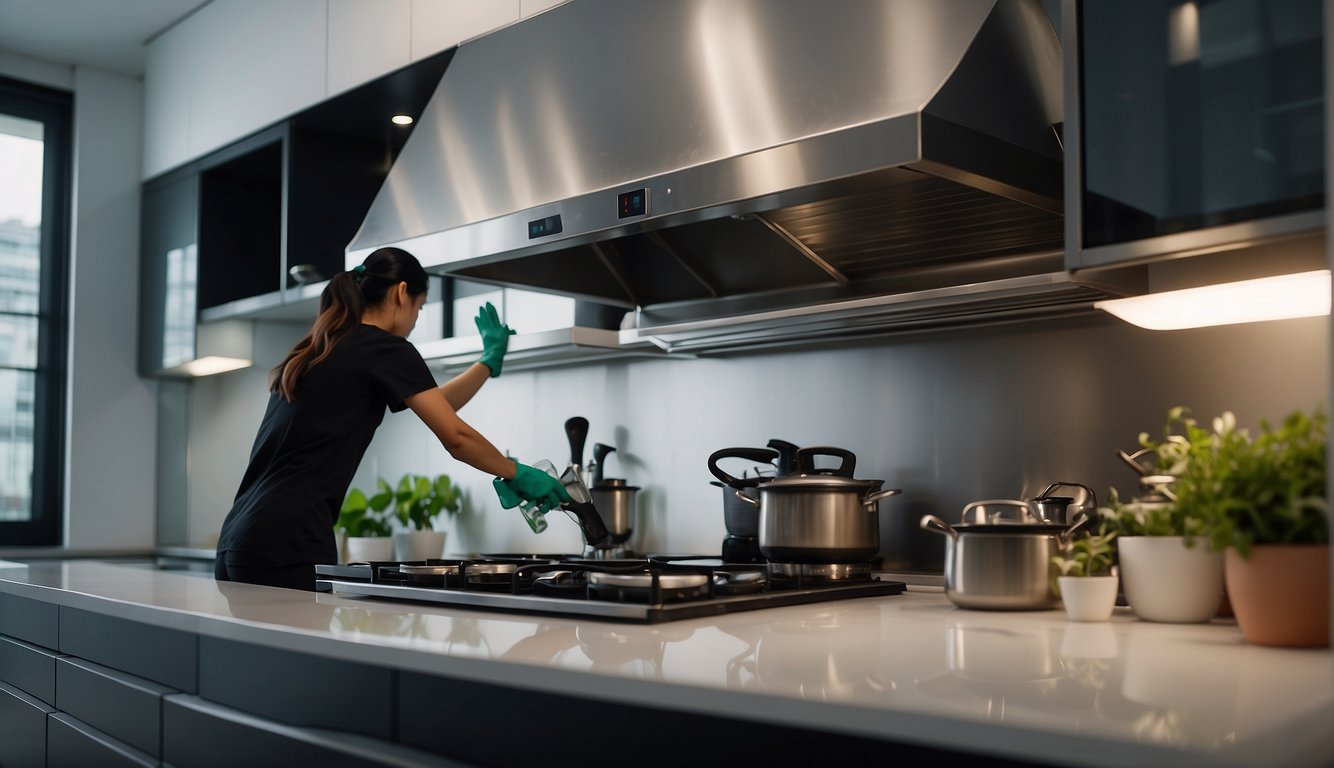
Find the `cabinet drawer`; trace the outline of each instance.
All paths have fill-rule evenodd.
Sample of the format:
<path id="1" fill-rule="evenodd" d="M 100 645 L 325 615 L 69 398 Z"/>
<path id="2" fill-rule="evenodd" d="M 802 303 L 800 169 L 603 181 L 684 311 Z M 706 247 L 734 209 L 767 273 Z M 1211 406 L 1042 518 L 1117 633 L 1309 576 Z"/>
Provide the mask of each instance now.
<path id="1" fill-rule="evenodd" d="M 54 710 L 48 705 L 0 682 L 0 764 L 9 768 L 39 768 L 46 765 L 47 718 Z"/>
<path id="2" fill-rule="evenodd" d="M 328 768 L 375 766 L 465 768 L 465 764 L 365 736 L 280 724 L 203 700 L 196 696 L 180 694 L 164 698 L 163 743 L 163 760 L 171 765 L 228 768 L 239 766 L 317 766 Z"/>
<path id="3" fill-rule="evenodd" d="M 87 768 L 92 765 L 101 768 L 156 768 L 159 764 L 156 759 L 64 713 L 53 713 L 48 718 L 48 739 L 47 768 Z"/>
<path id="4" fill-rule="evenodd" d="M 0 635 L 0 682 L 6 683 L 48 704 L 55 704 L 55 679 L 57 652 L 12 638 Z"/>
<path id="5" fill-rule="evenodd" d="M 196 636 L 188 633 L 76 609 L 62 608 L 60 614 L 59 648 L 62 652 L 160 683 L 180 691 L 195 692 L 197 685 L 198 642 Z"/>
<path id="6" fill-rule="evenodd" d="M 127 744 L 153 756 L 160 755 L 161 697 L 176 691 L 167 687 L 86 661 L 63 656 L 57 663 L 56 686 L 56 702 L 59 709 Z"/>
<path id="7" fill-rule="evenodd" d="M 391 739 L 393 703 L 392 672 L 384 668 L 208 637 L 200 637 L 199 695 L 204 699 L 284 723 L 362 733 L 378 738 Z"/>
<path id="8" fill-rule="evenodd" d="M 58 607 L 54 604 L 0 592 L 0 634 L 9 636 L 37 645 L 53 649 L 58 648 L 59 640 L 58 628 L 59 624 Z"/>

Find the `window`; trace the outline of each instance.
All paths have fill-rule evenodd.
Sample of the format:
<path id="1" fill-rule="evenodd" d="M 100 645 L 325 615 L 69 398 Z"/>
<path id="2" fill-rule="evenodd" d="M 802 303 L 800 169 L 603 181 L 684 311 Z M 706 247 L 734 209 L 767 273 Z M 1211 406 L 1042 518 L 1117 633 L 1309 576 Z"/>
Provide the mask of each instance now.
<path id="1" fill-rule="evenodd" d="M 69 202 L 71 95 L 0 78 L 0 183 L 0 545 L 57 545 L 61 539 L 61 486 L 64 428 L 67 231 Z"/>

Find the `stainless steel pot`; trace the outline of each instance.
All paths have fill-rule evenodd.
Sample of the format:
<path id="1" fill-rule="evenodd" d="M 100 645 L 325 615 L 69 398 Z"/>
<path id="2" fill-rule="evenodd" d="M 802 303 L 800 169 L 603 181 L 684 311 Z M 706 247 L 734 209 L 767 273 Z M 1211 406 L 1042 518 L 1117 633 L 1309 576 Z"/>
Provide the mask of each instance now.
<path id="1" fill-rule="evenodd" d="M 900 493 L 899 489 L 880 490 L 882 480 L 860 480 L 834 475 L 793 475 L 776 479 L 758 486 L 759 499 L 755 500 L 737 490 L 737 497 L 748 503 L 759 507 L 759 548 L 766 561 L 785 563 L 856 563 L 870 561 L 879 551 L 879 529 L 878 504 L 880 500 Z"/>
<path id="2" fill-rule="evenodd" d="M 1052 587 L 1052 557 L 1068 550 L 1073 534 L 1087 522 L 1087 517 L 1082 515 L 1070 526 L 1020 522 L 968 523 L 952 526 L 934 515 L 924 515 L 920 523 L 923 529 L 946 535 L 945 592 L 949 600 L 961 608 L 992 610 L 1038 610 L 1053 607 L 1059 599 Z M 963 518 L 968 519 L 974 505 L 983 502 L 976 502 L 965 507 Z M 987 504 L 996 505 L 999 501 L 991 500 Z"/>
<path id="3" fill-rule="evenodd" d="M 605 478 L 601 484 L 594 487 L 591 492 L 592 503 L 602 519 L 609 534 L 609 541 L 614 544 L 620 544 L 628 541 L 633 532 L 635 520 L 635 495 L 639 488 L 627 485 L 624 478 Z"/>

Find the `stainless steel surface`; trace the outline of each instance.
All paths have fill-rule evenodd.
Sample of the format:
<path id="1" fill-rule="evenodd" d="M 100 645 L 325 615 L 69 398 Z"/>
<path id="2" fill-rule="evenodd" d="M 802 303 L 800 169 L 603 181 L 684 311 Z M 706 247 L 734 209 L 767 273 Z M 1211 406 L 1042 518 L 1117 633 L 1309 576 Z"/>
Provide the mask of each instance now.
<path id="1" fill-rule="evenodd" d="M 459 574 L 459 565 L 455 563 L 453 564 L 421 565 L 405 564 L 400 564 L 397 570 L 407 575 L 430 575 L 434 576 L 455 575 Z"/>
<path id="2" fill-rule="evenodd" d="M 593 504 L 601 517 L 610 535 L 612 544 L 621 544 L 629 540 L 633 533 L 635 525 L 636 495 L 639 487 L 624 485 L 624 479 L 611 479 L 601 486 L 595 486 L 591 491 Z"/>
<path id="3" fill-rule="evenodd" d="M 645 573 L 626 574 L 590 572 L 587 577 L 590 584 L 630 588 L 650 588 L 653 582 L 653 575 Z M 661 588 L 674 589 L 701 587 L 708 583 L 710 577 L 703 573 L 690 573 L 686 574 L 658 574 L 658 583 Z"/>
<path id="4" fill-rule="evenodd" d="M 1052 607 L 1059 599 L 1051 587 L 1052 557 L 1066 548 L 1069 539 L 1059 533 L 1025 530 L 1030 527 L 1044 529 L 1048 526 L 1009 525 L 1012 531 L 998 532 L 968 530 L 966 525 L 951 526 L 934 515 L 925 515 L 921 521 L 921 528 L 946 535 L 945 570 L 945 595 L 956 605 L 963 608 L 994 610 L 1034 610 Z M 997 529 L 997 525 L 988 525 L 987 529 Z"/>
<path id="5" fill-rule="evenodd" d="M 641 308 L 636 313 L 636 329 L 629 332 L 670 353 L 755 349 L 796 340 L 861 337 L 966 324 L 973 325 L 1094 313 L 1093 302 L 1107 294 L 1075 281 L 1063 270 L 1010 276 L 1017 269 L 995 270 L 1004 277 L 983 278 L 973 270 L 935 270 L 911 276 L 896 275 L 892 292 L 848 299 L 846 291 L 819 288 L 785 292 L 782 305 L 776 307 L 773 295 L 731 297 L 722 301 L 690 302 Z M 1059 264 L 1034 264 L 1033 269 L 1051 270 Z"/>
<path id="6" fill-rule="evenodd" d="M 772 575 L 789 578 L 810 578 L 833 581 L 862 578 L 870 575 L 872 571 L 870 564 L 865 562 L 853 563 L 775 563 L 769 563 L 769 571 Z"/>
<path id="7" fill-rule="evenodd" d="M 1076 514 L 1082 512 L 1091 514 L 1097 509 L 1096 493 L 1083 483 L 1058 481 L 1050 484 L 1035 498 L 1031 500 L 1032 507 L 1040 523 L 1063 524 L 1073 521 Z M 1056 496 L 1053 492 L 1061 488 L 1072 489 L 1079 489 L 1079 497 Z"/>
<path id="8" fill-rule="evenodd" d="M 406 600 L 414 600 L 470 607 L 491 607 L 539 613 L 568 613 L 597 617 L 631 619 L 641 618 L 645 611 L 644 606 L 635 604 L 489 592 L 412 587 L 384 584 L 332 581 L 324 581 L 335 594 L 359 595 Z"/>
<path id="9" fill-rule="evenodd" d="M 880 500 L 899 493 L 899 489 L 879 490 L 883 481 L 854 479 L 830 476 L 802 476 L 778 478 L 758 486 L 760 514 L 758 539 L 761 553 L 771 562 L 796 563 L 840 563 L 868 561 L 878 553 L 880 546 L 878 504 Z"/>
<path id="10" fill-rule="evenodd" d="M 793 0 L 676 0 L 580 0 L 461 45 L 347 252 L 350 264 L 378 246 L 396 244 L 417 254 L 430 271 L 536 289 L 627 307 L 675 306 L 695 317 L 718 317 L 732 299 L 749 298 L 772 308 L 789 308 L 1061 271 L 1061 149 L 1052 126 L 1062 120 L 1060 47 L 1041 5 L 1030 0 L 848 0 L 832 5 Z M 621 219 L 617 194 L 642 190 L 645 211 Z M 528 223 L 558 216 L 561 231 L 532 237 Z M 903 316 L 879 315 L 874 322 L 902 322 Z"/>
<path id="11" fill-rule="evenodd" d="M 663 351 L 646 340 L 640 339 L 632 332 L 575 326 L 568 328 L 521 334 L 511 337 L 505 360 L 505 370 L 512 371 L 551 367 L 565 363 L 573 364 L 631 357 L 662 357 Z M 482 350 L 481 339 L 477 334 L 415 343 L 428 365 L 447 373 L 461 371 L 476 362 Z"/>

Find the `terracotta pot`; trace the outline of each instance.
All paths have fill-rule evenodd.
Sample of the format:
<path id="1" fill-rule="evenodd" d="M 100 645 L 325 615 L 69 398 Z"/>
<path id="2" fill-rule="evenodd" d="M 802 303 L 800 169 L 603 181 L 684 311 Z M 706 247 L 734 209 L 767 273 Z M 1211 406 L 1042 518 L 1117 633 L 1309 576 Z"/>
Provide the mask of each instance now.
<path id="1" fill-rule="evenodd" d="M 1261 545 L 1253 547 L 1249 558 L 1242 558 L 1234 548 L 1225 552 L 1225 573 L 1228 595 L 1239 626 L 1248 641 L 1257 645 L 1291 647 L 1326 647 L 1330 645 L 1330 566 L 1328 545 Z"/>

